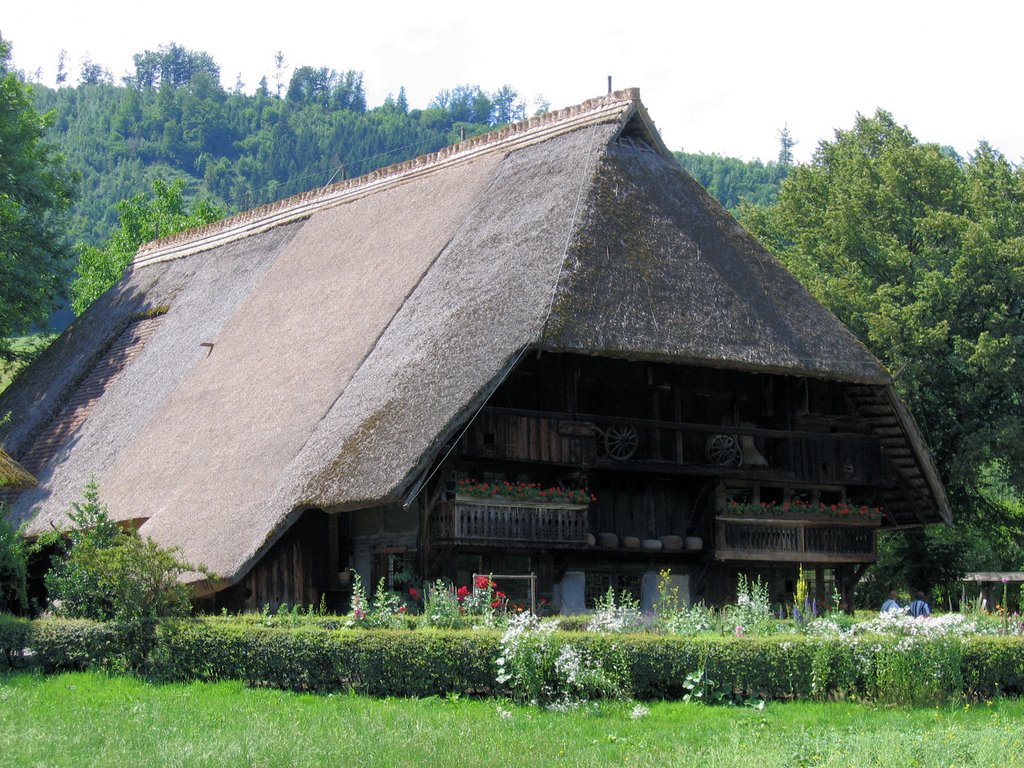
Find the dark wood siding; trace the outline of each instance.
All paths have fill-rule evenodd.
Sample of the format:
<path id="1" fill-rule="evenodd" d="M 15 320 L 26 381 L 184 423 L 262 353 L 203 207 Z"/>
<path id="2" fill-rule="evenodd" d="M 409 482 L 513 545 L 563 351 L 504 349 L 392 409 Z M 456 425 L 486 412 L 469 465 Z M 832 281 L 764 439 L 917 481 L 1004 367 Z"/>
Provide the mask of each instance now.
<path id="1" fill-rule="evenodd" d="M 319 510 L 308 510 L 256 564 L 249 573 L 234 586 L 217 594 L 216 609 L 256 611 L 268 605 L 273 611 L 283 605 L 318 605 L 322 593 L 328 590 L 330 548 L 328 544 L 329 531 L 328 516 Z"/>

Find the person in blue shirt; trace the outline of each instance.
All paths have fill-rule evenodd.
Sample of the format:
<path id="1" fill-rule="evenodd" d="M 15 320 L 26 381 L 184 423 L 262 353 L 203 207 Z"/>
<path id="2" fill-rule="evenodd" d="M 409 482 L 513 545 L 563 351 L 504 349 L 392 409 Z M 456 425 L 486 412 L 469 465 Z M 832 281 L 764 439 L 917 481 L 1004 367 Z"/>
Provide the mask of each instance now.
<path id="1" fill-rule="evenodd" d="M 889 597 L 883 602 L 880 613 L 885 614 L 892 611 L 903 611 L 902 607 L 899 601 L 899 595 L 897 591 L 893 590 L 889 593 Z"/>
<path id="2" fill-rule="evenodd" d="M 918 591 L 915 596 L 915 599 L 910 603 L 909 612 L 912 617 L 927 617 L 931 615 L 930 605 L 926 602 L 924 592 Z"/>

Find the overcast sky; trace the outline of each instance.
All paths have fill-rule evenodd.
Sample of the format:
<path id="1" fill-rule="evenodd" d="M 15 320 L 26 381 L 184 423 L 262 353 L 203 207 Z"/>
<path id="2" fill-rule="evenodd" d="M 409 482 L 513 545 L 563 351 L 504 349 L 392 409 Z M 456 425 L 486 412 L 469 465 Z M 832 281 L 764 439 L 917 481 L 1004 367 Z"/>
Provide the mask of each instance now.
<path id="1" fill-rule="evenodd" d="M 796 159 L 807 160 L 819 141 L 881 106 L 922 140 L 949 144 L 965 156 L 984 138 L 1016 163 L 1024 157 L 1024 103 L 1020 89 L 1020 48 L 1024 3 L 977 0 L 970 2 L 883 0 L 832 3 L 828 0 L 691 2 L 679 0 L 656 12 L 654 2 L 463 2 L 279 2 L 215 0 L 152 3 L 105 0 L 52 0 L 44 3 L 9 3 L 0 16 L 0 34 L 12 43 L 14 66 L 31 73 L 41 68 L 41 83 L 53 86 L 59 50 L 67 49 L 68 70 L 74 79 L 87 56 L 119 77 L 132 69 L 132 54 L 173 42 L 210 53 L 221 68 L 223 85 L 231 89 L 239 76 L 250 92 L 264 74 L 273 85 L 274 53 L 282 50 L 287 68 L 304 65 L 364 72 L 369 107 L 405 86 L 410 107 L 424 107 L 440 89 L 474 83 L 491 92 L 507 82 L 530 104 L 541 95 L 556 109 L 605 93 L 609 74 L 616 88 L 637 87 L 669 148 L 769 161 L 778 156 L 778 130 L 787 124 L 796 141 Z"/>

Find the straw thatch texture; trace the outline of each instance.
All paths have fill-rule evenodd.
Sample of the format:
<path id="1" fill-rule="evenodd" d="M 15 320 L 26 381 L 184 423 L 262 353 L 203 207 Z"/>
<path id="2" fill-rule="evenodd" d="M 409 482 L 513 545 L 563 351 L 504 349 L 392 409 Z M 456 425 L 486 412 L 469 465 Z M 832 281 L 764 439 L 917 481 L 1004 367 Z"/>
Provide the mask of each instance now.
<path id="1" fill-rule="evenodd" d="M 301 465 L 309 468 L 302 495 L 312 503 L 352 506 L 399 494 L 411 473 L 490 390 L 488 386 L 518 352 L 538 338 L 574 224 L 581 190 L 587 190 L 599 153 L 617 128 L 614 124 L 574 132 L 508 156 L 494 180 L 401 311 L 313 439 Z"/>
<path id="2" fill-rule="evenodd" d="M 424 177 L 310 216 L 264 275 L 260 288 L 247 296 L 216 336 L 212 353 L 194 368 L 122 454 L 105 479 L 105 493 L 119 516 L 160 502 L 141 531 L 162 542 L 181 546 L 184 555 L 228 577 L 236 575 L 268 542 L 295 507 L 303 502 L 292 476 L 299 468 L 289 468 L 335 405 L 417 285 L 490 184 L 501 156 L 493 155 L 445 173 Z M 349 435 L 335 433 L 330 450 L 336 452 Z M 387 383 L 373 391 L 373 397 L 387 397 Z M 153 472 L 153 456 L 160 456 L 160 472 Z"/>
<path id="3" fill-rule="evenodd" d="M 171 306 L 159 329 L 123 373 L 98 400 L 88 418 L 39 475 L 40 487 L 20 495 L 11 510 L 20 521 L 38 509 L 28 531 L 36 534 L 64 521 L 71 502 L 80 499 L 83 486 L 95 475 L 115 518 L 133 519 L 157 513 L 152 499 L 133 507 L 107 487 L 112 466 L 158 413 L 165 400 L 209 353 L 200 343 L 216 339 L 221 326 L 258 282 L 278 250 L 294 234 L 294 226 L 273 231 L 247 243 L 234 245 L 198 258 L 167 263 L 130 273 L 72 326 L 27 372 L 34 376 L 18 385 L 34 384 L 39 401 L 61 404 L 132 317 L 147 307 Z M 29 421 L 41 431 L 47 420 L 17 417 L 34 413 L 31 405 L 21 410 L 33 391 L 21 386 L 0 404 L 14 413 L 12 438 L 24 436 Z M 159 452 L 148 457 L 151 472 L 160 472 L 162 464 Z M 59 362 L 67 357 L 71 371 L 64 371 Z M 54 371 L 54 381 L 44 379 L 47 371 Z M 67 349 L 69 338 L 79 343 Z"/>
<path id="4" fill-rule="evenodd" d="M 616 143 L 603 156 L 592 199 L 564 276 L 543 343 L 547 349 L 641 359 L 661 359 L 761 371 L 884 383 L 889 377 L 861 343 L 830 313 L 808 294 L 807 290 L 728 215 L 714 199 L 674 162 L 633 143 Z"/>
<path id="5" fill-rule="evenodd" d="M 3 448 L 0 448 L 0 489 L 11 488 L 26 488 L 35 486 L 37 483 L 36 479 L 19 464 L 10 457 Z"/>

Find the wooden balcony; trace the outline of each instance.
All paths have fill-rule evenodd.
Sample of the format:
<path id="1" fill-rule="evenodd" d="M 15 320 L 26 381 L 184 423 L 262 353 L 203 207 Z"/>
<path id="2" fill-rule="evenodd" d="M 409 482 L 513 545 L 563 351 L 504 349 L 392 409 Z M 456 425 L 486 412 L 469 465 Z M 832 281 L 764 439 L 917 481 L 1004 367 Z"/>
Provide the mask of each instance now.
<path id="1" fill-rule="evenodd" d="M 881 446 L 876 436 L 857 433 L 836 433 L 738 427 L 579 414 L 573 415 L 488 407 L 484 409 L 464 439 L 463 450 L 467 456 L 497 460 L 595 466 L 627 470 L 741 477 L 755 476 L 782 482 L 787 480 L 823 484 L 876 484 L 886 477 Z"/>
<path id="2" fill-rule="evenodd" d="M 715 556 L 718 560 L 830 563 L 863 563 L 876 561 L 876 522 L 838 522 L 833 519 L 817 519 L 813 520 L 772 518 L 720 517 L 715 520 L 716 545 Z"/>
<path id="3" fill-rule="evenodd" d="M 463 545 L 490 545 L 508 547 L 541 546 L 545 548 L 574 548 L 586 545 L 588 529 L 587 505 L 541 503 L 526 501 L 461 498 L 439 503 L 431 515 L 431 534 L 435 541 Z"/>

